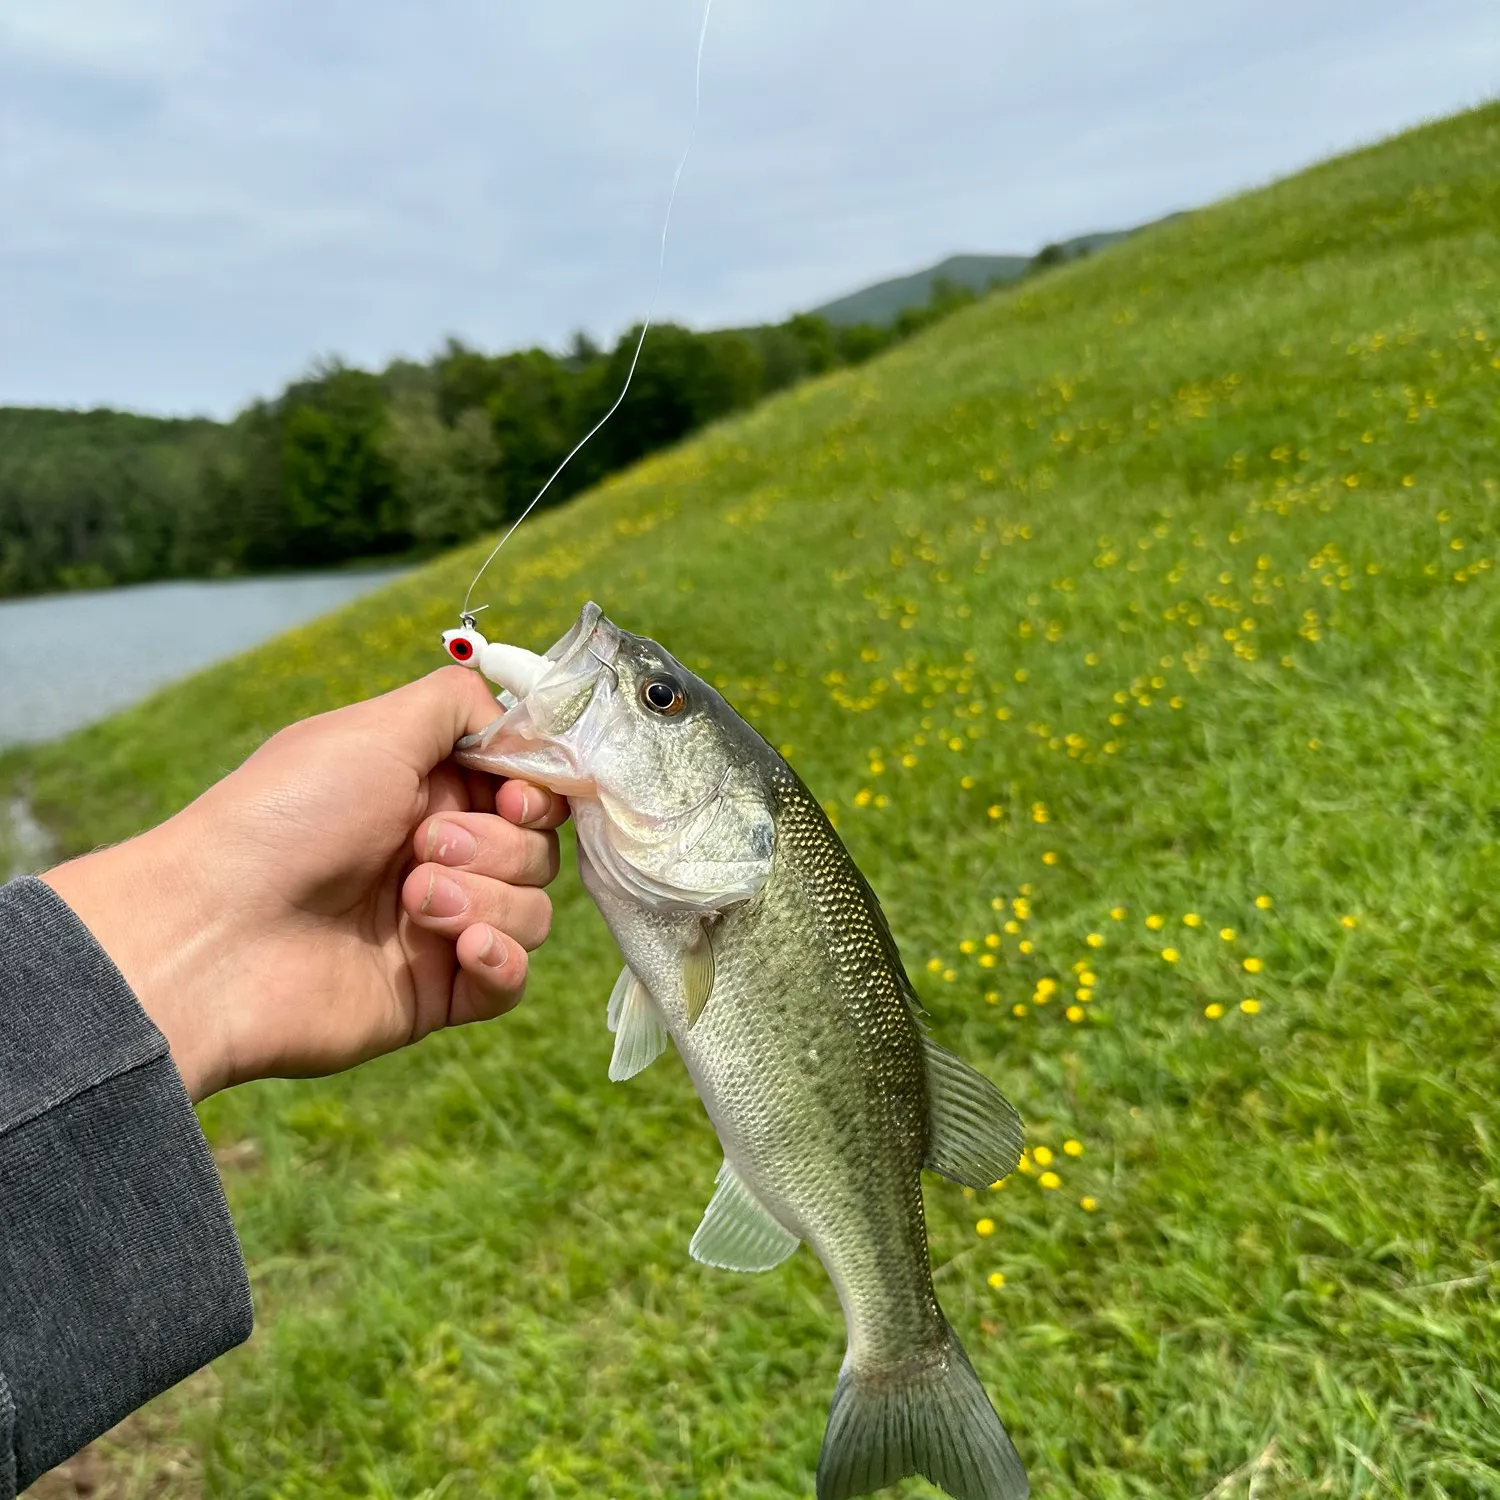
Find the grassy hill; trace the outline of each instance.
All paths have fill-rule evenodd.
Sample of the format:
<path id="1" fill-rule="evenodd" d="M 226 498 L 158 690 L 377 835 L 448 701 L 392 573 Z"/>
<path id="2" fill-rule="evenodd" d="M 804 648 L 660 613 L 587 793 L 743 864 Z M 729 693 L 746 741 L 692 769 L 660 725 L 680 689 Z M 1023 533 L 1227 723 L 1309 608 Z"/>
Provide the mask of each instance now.
<path id="1" fill-rule="evenodd" d="M 904 311 L 927 306 L 937 286 L 944 281 L 981 294 L 995 286 L 1017 281 L 1038 266 L 1058 264 L 1094 253 L 1136 231 L 1093 232 L 1049 247 L 1037 256 L 959 254 L 919 271 L 876 283 L 839 297 L 812 310 L 837 327 L 865 324 L 888 327 Z"/>
<path id="2" fill-rule="evenodd" d="M 806 385 L 525 527 L 488 577 L 486 632 L 539 648 L 591 597 L 713 676 L 823 796 L 884 903 L 939 1036 L 997 1079 L 1028 1120 L 1031 1169 L 977 1200 L 934 1180 L 927 1187 L 939 1291 L 1046 1497 L 1493 1497 L 1500 1440 L 1500 1006 L 1500 754 L 1500 588 L 1500 106 L 1491 105 L 1167 225 L 977 305 L 871 365 Z M 713 1273 L 687 1258 L 719 1153 L 676 1059 L 611 1086 L 603 1008 L 619 960 L 570 870 L 527 1003 L 514 1016 L 325 1082 L 261 1084 L 205 1107 L 252 1272 L 261 1328 L 207 1390 L 161 1407 L 218 1496 L 806 1496 L 842 1345 L 836 1298 L 808 1253 L 759 1278 Z M 168 812 L 291 718 L 394 685 L 433 666 L 481 547 L 66 742 L 0 763 L 71 846 L 116 838 Z"/>

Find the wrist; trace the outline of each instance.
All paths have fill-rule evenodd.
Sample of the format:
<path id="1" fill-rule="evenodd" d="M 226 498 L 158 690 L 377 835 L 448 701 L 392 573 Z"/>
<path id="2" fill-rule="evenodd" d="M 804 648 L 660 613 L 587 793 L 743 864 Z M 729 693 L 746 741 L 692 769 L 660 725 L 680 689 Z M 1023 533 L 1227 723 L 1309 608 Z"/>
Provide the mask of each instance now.
<path id="1" fill-rule="evenodd" d="M 224 950 L 222 923 L 223 905 L 210 899 L 202 884 L 202 863 L 187 857 L 180 816 L 129 841 L 68 862 L 39 877 L 69 905 L 122 974 L 150 1019 L 164 1035 L 190 1097 L 196 1102 L 232 1082 L 229 1032 L 214 996 L 217 986 L 210 980 Z"/>

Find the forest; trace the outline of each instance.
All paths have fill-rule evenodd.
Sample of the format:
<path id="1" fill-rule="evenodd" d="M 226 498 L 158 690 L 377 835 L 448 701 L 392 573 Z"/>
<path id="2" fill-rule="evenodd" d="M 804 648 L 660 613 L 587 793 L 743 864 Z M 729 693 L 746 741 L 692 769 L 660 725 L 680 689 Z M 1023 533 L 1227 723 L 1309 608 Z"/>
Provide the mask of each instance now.
<path id="1" fill-rule="evenodd" d="M 502 523 L 522 510 L 581 436 L 609 409 L 623 386 L 640 332 L 637 325 L 606 351 L 580 333 L 561 354 L 538 348 L 491 355 L 452 340 L 429 362 L 396 361 L 378 374 L 333 362 L 317 367 L 272 400 L 255 402 L 227 423 L 147 417 L 120 412 L 0 408 L 0 596 L 148 581 L 324 567 L 363 559 L 425 556 Z M 669 324 L 650 329 L 625 403 L 550 489 L 544 503 L 557 503 L 626 465 L 800 380 L 861 362 L 974 299 L 973 290 L 939 282 L 926 306 L 906 310 L 890 326 L 839 326 L 807 313 L 777 325 L 704 333 Z"/>

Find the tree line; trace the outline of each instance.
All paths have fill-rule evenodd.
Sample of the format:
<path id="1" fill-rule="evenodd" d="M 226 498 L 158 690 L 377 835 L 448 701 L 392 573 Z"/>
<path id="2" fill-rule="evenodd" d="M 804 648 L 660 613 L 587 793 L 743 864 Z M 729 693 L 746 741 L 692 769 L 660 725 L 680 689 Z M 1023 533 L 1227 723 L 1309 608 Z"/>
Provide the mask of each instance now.
<path id="1" fill-rule="evenodd" d="M 522 510 L 571 448 L 619 396 L 639 335 L 638 326 L 605 351 L 580 334 L 563 354 L 537 348 L 493 356 L 452 341 L 426 364 L 399 360 L 377 374 L 331 362 L 225 422 L 149 418 L 105 410 L 82 412 L 0 407 L 0 596 L 181 577 L 323 567 L 356 559 L 424 555 L 494 528 Z M 835 326 L 815 314 L 744 330 L 698 332 L 670 324 L 652 327 L 622 408 L 555 482 L 544 503 L 555 503 L 711 422 L 811 376 L 864 361 L 974 299 L 975 292 L 939 283 L 926 307 L 905 311 L 892 326 Z"/>

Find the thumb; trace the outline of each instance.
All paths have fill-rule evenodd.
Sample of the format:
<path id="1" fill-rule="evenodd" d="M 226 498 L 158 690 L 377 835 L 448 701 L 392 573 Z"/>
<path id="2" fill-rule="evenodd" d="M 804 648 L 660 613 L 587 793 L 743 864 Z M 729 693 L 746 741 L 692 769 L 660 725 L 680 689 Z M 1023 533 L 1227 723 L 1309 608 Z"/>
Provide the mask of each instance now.
<path id="1" fill-rule="evenodd" d="M 388 745 L 423 775 L 450 756 L 458 739 L 487 727 L 502 711 L 485 682 L 473 669 L 454 665 L 442 667 L 417 680 L 358 705 L 370 721 L 363 729 L 381 735 Z"/>

